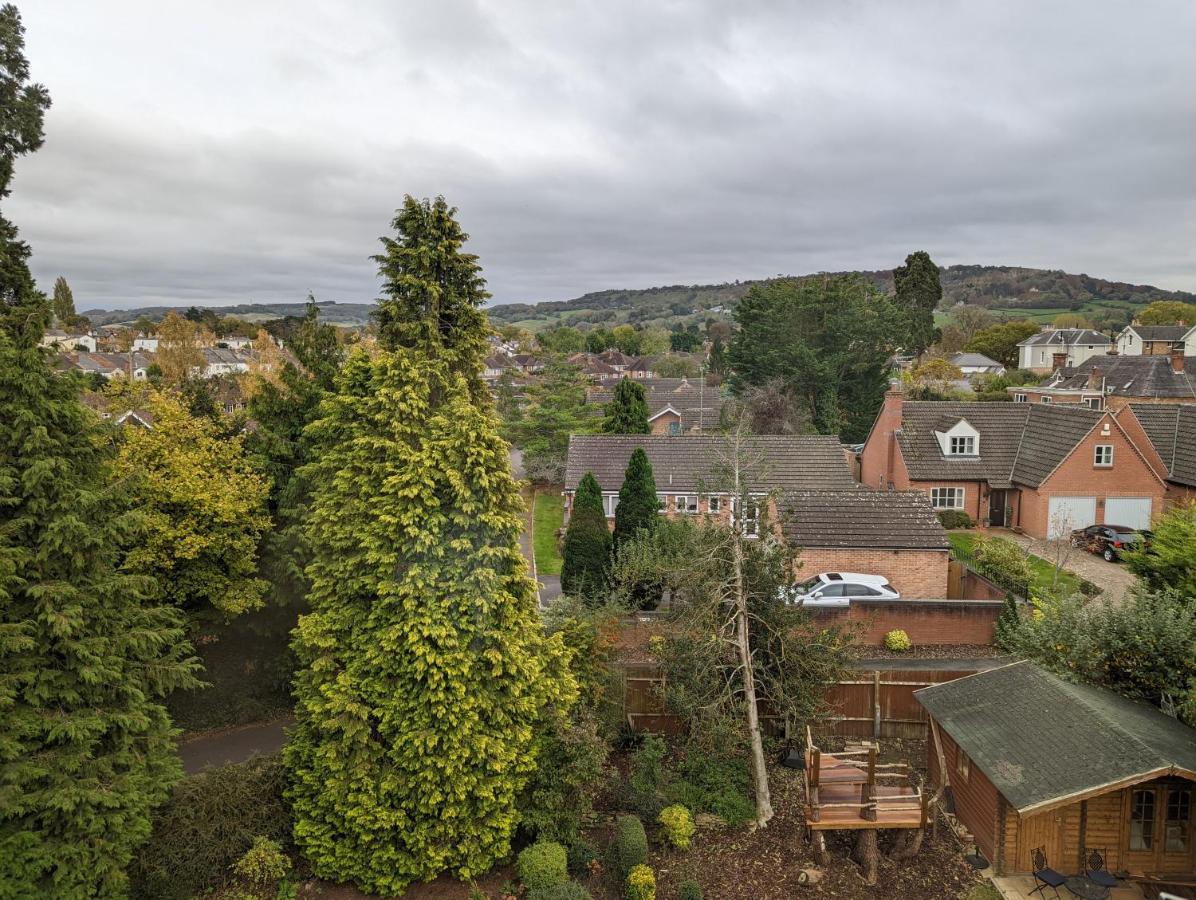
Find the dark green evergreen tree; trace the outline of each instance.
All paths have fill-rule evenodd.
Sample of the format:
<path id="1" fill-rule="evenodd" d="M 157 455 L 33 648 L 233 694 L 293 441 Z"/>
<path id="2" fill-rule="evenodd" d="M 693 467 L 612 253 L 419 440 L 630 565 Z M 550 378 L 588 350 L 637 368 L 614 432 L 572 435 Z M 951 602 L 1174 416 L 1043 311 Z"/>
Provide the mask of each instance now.
<path id="1" fill-rule="evenodd" d="M 53 294 L 53 311 L 60 323 L 68 326 L 77 318 L 72 290 L 63 276 L 58 276 L 54 283 Z"/>
<path id="2" fill-rule="evenodd" d="M 934 323 L 934 313 L 942 299 L 942 290 L 939 270 L 926 251 L 917 251 L 906 257 L 905 265 L 897 267 L 893 272 L 896 292 L 896 305 L 906 319 L 905 338 L 902 342 L 902 347 L 907 353 L 919 355 L 938 339 L 938 331 Z"/>
<path id="3" fill-rule="evenodd" d="M 122 490 L 112 482 L 112 444 L 79 400 L 79 380 L 53 372 L 48 355 L 38 345 L 51 313 L 50 304 L 35 286 L 27 265 L 29 251 L 12 224 L 0 219 L 0 523 L 0 894 L 12 897 L 119 897 L 127 895 L 126 867 L 136 846 L 150 834 L 150 813 L 181 774 L 172 725 L 160 699 L 171 690 L 195 685 L 197 665 L 183 636 L 182 613 L 155 604 L 150 580 L 116 572 L 120 546 L 138 532 L 136 517 L 124 511 Z M 38 148 L 48 96 L 40 85 L 29 85 L 19 14 L 13 5 L 0 7 L 0 109 L 0 195 L 7 195 L 15 157 Z"/>
<path id="4" fill-rule="evenodd" d="M 534 770 L 545 725 L 566 712 L 576 693 L 560 636 L 546 638 L 536 608 L 535 589 L 518 546 L 525 513 L 481 370 L 488 327 L 481 305 L 487 296 L 476 258 L 461 251 L 466 238 L 444 198 L 423 202 L 407 197 L 378 261 L 386 284 L 378 316 L 381 349 L 372 356 L 363 350 L 351 354 L 305 436 L 312 442 L 312 462 L 302 470 L 313 491 L 306 533 L 313 557 L 307 567 L 311 613 L 301 617 L 294 644 L 301 667 L 295 683 L 297 720 L 285 752 L 297 843 L 318 875 L 386 895 L 401 894 L 410 883 L 449 872 L 463 879 L 479 875 L 507 856 L 519 816 L 515 802 Z"/>
<path id="5" fill-rule="evenodd" d="M 624 376 L 617 384 L 611 400 L 606 407 L 602 431 L 609 434 L 649 434 L 651 430 L 648 420 L 648 408 L 642 384 Z"/>
<path id="6" fill-rule="evenodd" d="M 615 513 L 615 524 L 613 536 L 614 548 L 618 549 L 621 543 L 634 537 L 641 530 L 653 530 L 659 515 L 659 503 L 652 468 L 645 451 L 641 448 L 636 448 L 630 458 L 619 494 L 619 500 Z"/>
<path id="7" fill-rule="evenodd" d="M 581 480 L 574 495 L 569 524 L 565 535 L 561 576 L 561 585 L 563 592 L 596 599 L 601 598 L 607 589 L 611 562 L 612 540 L 604 512 L 601 488 L 592 473 L 587 473 Z"/>
<path id="8" fill-rule="evenodd" d="M 719 376 L 725 376 L 727 371 L 726 354 L 724 345 L 720 337 L 715 337 L 712 342 L 708 362 L 708 369 L 710 373 Z"/>

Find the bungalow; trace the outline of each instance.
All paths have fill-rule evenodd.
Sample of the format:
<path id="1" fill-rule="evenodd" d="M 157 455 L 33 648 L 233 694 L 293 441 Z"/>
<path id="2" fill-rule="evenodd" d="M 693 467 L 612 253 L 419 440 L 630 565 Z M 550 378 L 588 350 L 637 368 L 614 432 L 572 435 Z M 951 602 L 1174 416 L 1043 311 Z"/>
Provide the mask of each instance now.
<path id="1" fill-rule="evenodd" d="M 82 333 L 71 333 L 60 330 L 50 329 L 45 331 L 39 345 L 43 347 L 65 351 L 83 350 L 95 353 L 97 349 L 96 339 L 93 335 Z"/>
<path id="2" fill-rule="evenodd" d="M 1041 850 L 1049 866 L 1064 875 L 1082 873 L 1088 850 L 1100 850 L 1108 871 L 1142 877 L 1192 878 L 1196 871 L 1196 731 L 1157 710 L 1102 689 L 1065 682 L 1025 661 L 918 690 L 913 694 L 929 714 L 931 739 L 928 745 L 929 781 L 936 788 L 950 785 L 958 819 L 973 834 L 977 848 L 1000 875 L 1032 872 L 1034 851 Z"/>
<path id="3" fill-rule="evenodd" d="M 723 403 L 720 387 L 706 385 L 703 381 L 691 382 L 685 378 L 653 378 L 642 380 L 653 434 L 679 434 L 712 430 L 720 427 Z M 604 385 L 588 390 L 586 403 L 604 407 L 613 397 L 614 386 Z"/>
<path id="4" fill-rule="evenodd" d="M 1047 329 L 1019 343 L 1019 356 L 1018 367 L 1044 373 L 1051 371 L 1055 354 L 1062 354 L 1063 365 L 1076 366 L 1094 356 L 1104 355 L 1113 343 L 1106 335 L 1090 329 L 1073 328 L 1069 329 Z"/>
<path id="5" fill-rule="evenodd" d="M 1186 345 L 1196 340 L 1196 326 L 1190 326 L 1182 322 L 1176 325 L 1154 326 L 1145 326 L 1135 321 L 1118 335 L 1116 346 L 1117 354 L 1125 356 L 1169 355 L 1174 348 Z"/>
<path id="6" fill-rule="evenodd" d="M 1131 402 L 1169 403 L 1191 403 L 1196 401 L 1196 381 L 1192 379 L 1196 357 L 1185 357 L 1183 346 L 1171 349 L 1167 355 L 1124 356 L 1108 355 L 1090 359 L 1077 366 L 1060 368 L 1040 385 L 1007 388 L 1015 403 L 1082 404 L 1095 409 L 1118 409 Z"/>
<path id="7" fill-rule="evenodd" d="M 195 370 L 196 374 L 204 378 L 211 378 L 221 375 L 248 373 L 252 357 L 245 352 L 218 348 L 202 348 L 204 362 L 203 367 Z"/>
<path id="8" fill-rule="evenodd" d="M 961 371 L 966 379 L 976 375 L 1003 375 L 1006 371 L 1004 366 L 999 362 L 979 353 L 971 352 L 960 352 L 950 358 L 949 362 Z"/>
<path id="9" fill-rule="evenodd" d="M 1196 501 L 1196 405 L 1134 403 L 1122 408 L 1118 415 L 1118 422 L 1139 447 L 1150 448 L 1149 457 L 1167 484 L 1165 500 L 1168 505 Z"/>
<path id="10" fill-rule="evenodd" d="M 149 367 L 151 363 L 148 357 L 138 352 L 120 353 L 78 352 L 64 354 L 59 363 L 60 367 L 73 369 L 88 374 L 99 375 L 105 379 L 122 378 L 132 376 L 133 380 L 142 381 L 147 379 Z"/>
<path id="11" fill-rule="evenodd" d="M 511 357 L 501 352 L 494 352 L 484 360 L 482 377 L 484 381 L 491 383 L 496 381 L 508 370 L 518 371 L 519 367 Z"/>
<path id="12" fill-rule="evenodd" d="M 1104 523 L 1146 528 L 1161 511 L 1167 487 L 1162 475 L 1148 462 L 1148 450 L 1135 442 L 1112 413 L 1077 405 L 1063 406 L 1010 403 L 906 402 L 900 389 L 888 391 L 861 453 L 860 481 L 867 487 L 884 490 L 921 490 L 928 495 L 935 510 L 960 509 L 979 522 L 1018 529 L 1038 538 L 1054 537 L 1091 524 Z"/>

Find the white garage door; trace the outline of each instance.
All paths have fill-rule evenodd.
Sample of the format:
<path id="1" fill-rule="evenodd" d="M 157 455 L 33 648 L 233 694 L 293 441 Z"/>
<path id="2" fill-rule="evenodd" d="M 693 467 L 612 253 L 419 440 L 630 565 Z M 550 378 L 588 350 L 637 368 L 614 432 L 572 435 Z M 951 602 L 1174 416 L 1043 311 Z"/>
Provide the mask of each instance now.
<path id="1" fill-rule="evenodd" d="M 1151 524 L 1152 498 L 1107 498 L 1105 512 L 1105 524 L 1114 525 L 1120 525 L 1137 529 L 1149 529 Z"/>
<path id="2" fill-rule="evenodd" d="M 1095 524 L 1096 518 L 1096 497 L 1051 497 L 1049 501 L 1048 516 L 1048 537 L 1055 537 L 1066 534 L 1073 530 Z"/>

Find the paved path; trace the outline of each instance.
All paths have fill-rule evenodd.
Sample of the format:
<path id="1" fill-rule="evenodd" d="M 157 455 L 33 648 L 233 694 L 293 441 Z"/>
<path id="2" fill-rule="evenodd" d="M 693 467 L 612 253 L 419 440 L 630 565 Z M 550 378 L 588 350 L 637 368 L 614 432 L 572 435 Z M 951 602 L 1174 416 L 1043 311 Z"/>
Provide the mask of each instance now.
<path id="1" fill-rule="evenodd" d="M 1078 548 L 1071 548 L 1071 552 L 1064 563 L 1064 567 L 1100 587 L 1103 594 L 1112 599 L 1121 599 L 1138 578 L 1122 563 L 1108 563 L 1101 557 Z M 998 534 L 1028 549 L 1032 553 L 1050 561 L 1054 558 L 1054 549 L 1048 542 L 1025 535 L 1003 530 Z"/>
<path id="2" fill-rule="evenodd" d="M 179 753 L 182 760 L 185 773 L 191 775 L 210 767 L 218 767 L 242 762 L 254 755 L 263 755 L 278 752 L 285 743 L 285 729 L 294 723 L 293 716 L 270 722 L 251 724 L 187 740 L 179 746 Z"/>

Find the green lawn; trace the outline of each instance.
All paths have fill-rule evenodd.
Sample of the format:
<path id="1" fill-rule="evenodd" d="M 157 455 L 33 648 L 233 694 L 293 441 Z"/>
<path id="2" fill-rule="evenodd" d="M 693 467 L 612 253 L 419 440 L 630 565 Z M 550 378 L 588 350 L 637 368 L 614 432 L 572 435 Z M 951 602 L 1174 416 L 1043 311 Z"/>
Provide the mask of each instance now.
<path id="1" fill-rule="evenodd" d="M 563 521 L 563 499 L 559 494 L 537 493 L 535 500 L 533 518 L 533 546 L 538 574 L 545 575 L 560 575 L 562 559 L 557 551 L 556 532 L 561 526 Z"/>
<path id="2" fill-rule="evenodd" d="M 1050 561 L 1033 554 L 1026 554 L 1034 577 L 1031 587 L 1031 592 L 1040 596 L 1051 589 L 1054 578 L 1054 566 Z M 960 557 L 969 558 L 973 547 L 979 535 L 973 532 L 956 531 L 948 533 L 949 542 Z M 1058 586 L 1066 596 L 1079 590 L 1079 577 L 1065 569 L 1060 573 Z M 1002 538 L 991 538 L 991 540 L 1011 543 Z"/>
<path id="3" fill-rule="evenodd" d="M 964 900 L 1001 900 L 1002 896 L 990 880 L 986 880 L 974 886 L 965 897 Z"/>

